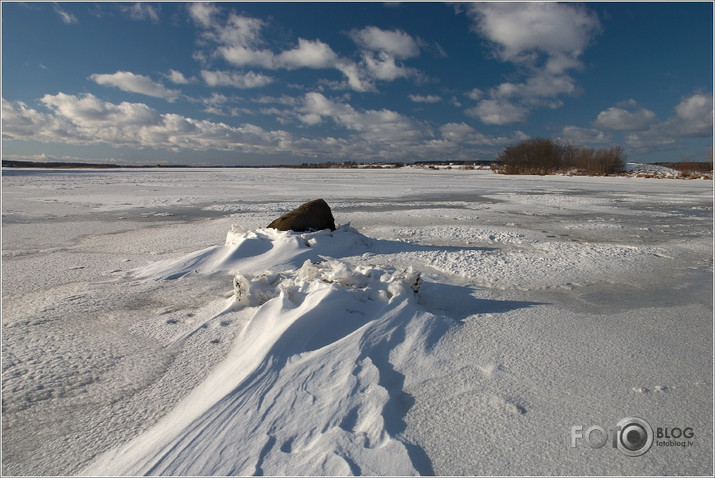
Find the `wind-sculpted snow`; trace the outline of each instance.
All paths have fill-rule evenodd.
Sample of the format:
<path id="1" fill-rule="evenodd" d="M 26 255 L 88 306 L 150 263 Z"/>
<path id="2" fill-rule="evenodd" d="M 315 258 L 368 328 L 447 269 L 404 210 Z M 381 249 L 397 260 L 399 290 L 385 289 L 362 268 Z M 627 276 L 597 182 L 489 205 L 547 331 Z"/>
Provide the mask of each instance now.
<path id="1" fill-rule="evenodd" d="M 393 170 L 159 170 L 132 171 L 3 171 L 2 298 L 2 471 L 4 475 L 148 474 L 401 475 L 712 475 L 712 185 L 704 181 L 552 176 L 508 177 L 486 171 L 397 169 Z M 627 415 L 639 416 L 655 427 L 691 427 L 695 435 L 689 448 L 657 446 L 642 457 L 627 457 L 614 448 L 569 447 L 572 425 L 611 427 Z M 330 202 L 337 222 L 354 226 L 303 234 L 261 228 L 277 216 L 318 195 Z"/>
<path id="2" fill-rule="evenodd" d="M 404 373 L 429 361 L 429 349 L 457 321 L 428 312 L 417 299 L 422 277 L 412 267 L 389 269 L 353 264 L 340 258 L 367 251 L 371 241 L 347 225 L 335 230 L 300 234 L 266 229 L 242 233 L 230 232 L 225 245 L 202 251 L 177 260 L 155 264 L 138 271 L 143 280 L 173 280 L 191 274 L 209 274 L 234 271 L 234 297 L 218 315 L 225 315 L 244 307 L 254 308 L 250 321 L 236 340 L 228 358 L 161 422 L 126 446 L 109 453 L 85 470 L 86 474 L 248 475 L 253 474 L 343 475 L 348 474 L 406 475 L 432 473 L 431 465 L 423 451 L 400 434 L 406 428 L 403 419 L 411 405 L 411 397 L 403 391 Z"/>
<path id="3" fill-rule="evenodd" d="M 138 272 L 139 277 L 152 277 L 156 279 L 175 279 L 184 275 L 197 273 L 206 274 L 236 270 L 248 273 L 257 273 L 269 269 L 277 271 L 298 268 L 307 260 L 320 261 L 322 255 L 333 257 L 344 257 L 363 254 L 370 246 L 370 240 L 352 228 L 344 226 L 335 231 L 326 230 L 310 233 L 287 233 L 273 229 L 260 229 L 253 231 L 241 232 L 239 227 L 234 226 L 227 236 L 225 245 L 211 247 L 180 259 L 155 263 Z"/>

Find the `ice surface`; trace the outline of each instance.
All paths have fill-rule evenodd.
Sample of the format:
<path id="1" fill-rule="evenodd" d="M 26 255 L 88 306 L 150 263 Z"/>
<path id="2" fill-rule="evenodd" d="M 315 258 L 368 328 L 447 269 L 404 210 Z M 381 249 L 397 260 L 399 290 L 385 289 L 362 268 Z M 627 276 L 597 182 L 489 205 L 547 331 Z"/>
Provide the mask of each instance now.
<path id="1" fill-rule="evenodd" d="M 630 178 L 506 177 L 480 171 L 402 170 L 3 171 L 2 353 L 3 365 L 3 474 L 390 474 L 712 474 L 712 182 Z M 641 416 L 654 426 L 693 427 L 695 445 L 685 448 L 655 447 L 635 459 L 610 448 L 569 447 L 571 426 L 612 426 L 626 416 Z M 339 230 L 308 233 L 281 232 L 264 228 L 272 219 L 317 196 L 331 204 Z"/>

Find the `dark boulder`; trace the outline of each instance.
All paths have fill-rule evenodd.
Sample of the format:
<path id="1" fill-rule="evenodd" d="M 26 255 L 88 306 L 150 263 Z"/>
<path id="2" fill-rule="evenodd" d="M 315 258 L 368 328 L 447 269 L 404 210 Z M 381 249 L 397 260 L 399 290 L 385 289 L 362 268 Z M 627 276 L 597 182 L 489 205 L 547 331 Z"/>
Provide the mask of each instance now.
<path id="1" fill-rule="evenodd" d="M 334 220 L 330 207 L 322 198 L 305 203 L 296 209 L 282 216 L 270 223 L 267 227 L 285 231 L 291 230 L 297 232 L 304 232 L 314 230 L 330 229 L 333 232 L 336 228 Z"/>

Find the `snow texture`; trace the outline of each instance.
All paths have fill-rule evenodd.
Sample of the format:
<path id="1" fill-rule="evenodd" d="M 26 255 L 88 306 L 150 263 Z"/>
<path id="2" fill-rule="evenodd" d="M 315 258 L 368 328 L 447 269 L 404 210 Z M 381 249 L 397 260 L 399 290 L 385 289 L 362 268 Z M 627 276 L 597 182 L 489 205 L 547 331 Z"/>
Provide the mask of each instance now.
<path id="1" fill-rule="evenodd" d="M 637 178 L 503 177 L 486 171 L 405 169 L 397 170 L 325 170 L 3 171 L 2 354 L 3 380 L 3 474 L 168 475 L 501 475 L 712 474 L 712 186 L 710 181 L 673 181 Z M 656 427 L 693 427 L 693 447 L 656 446 L 642 457 L 629 457 L 612 448 L 570 447 L 572 425 L 611 427 L 626 416 L 640 416 Z M 340 228 L 300 234 L 263 228 L 270 220 L 310 199 L 304 191 L 326 198 Z"/>

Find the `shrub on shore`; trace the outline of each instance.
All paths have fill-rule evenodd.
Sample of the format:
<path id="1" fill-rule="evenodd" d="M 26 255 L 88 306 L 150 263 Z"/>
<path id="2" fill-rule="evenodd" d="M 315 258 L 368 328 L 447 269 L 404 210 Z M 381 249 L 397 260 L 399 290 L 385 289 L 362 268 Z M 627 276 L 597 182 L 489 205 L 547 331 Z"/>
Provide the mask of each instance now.
<path id="1" fill-rule="evenodd" d="M 496 172 L 504 174 L 536 174 L 540 175 L 571 172 L 576 174 L 599 175 L 617 174 L 625 170 L 625 155 L 621 147 L 615 146 L 608 148 L 597 149 L 581 146 L 575 146 L 552 139 L 542 138 L 531 138 L 506 148 L 498 156 L 500 163 L 496 168 Z"/>

